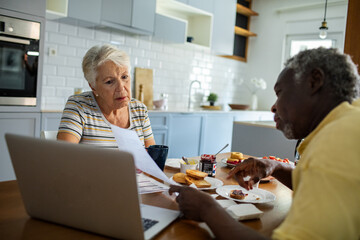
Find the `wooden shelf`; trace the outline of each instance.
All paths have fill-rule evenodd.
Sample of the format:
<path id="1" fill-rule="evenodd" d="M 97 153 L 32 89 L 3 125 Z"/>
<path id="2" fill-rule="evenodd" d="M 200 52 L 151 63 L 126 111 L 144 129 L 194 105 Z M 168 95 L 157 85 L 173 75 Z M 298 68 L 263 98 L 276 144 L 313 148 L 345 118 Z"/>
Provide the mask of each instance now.
<path id="1" fill-rule="evenodd" d="M 251 37 L 256 36 L 258 35 L 254 33 L 249 31 L 250 30 L 246 30 L 246 29 L 235 26 L 235 34 L 240 35 L 246 37 Z"/>
<path id="2" fill-rule="evenodd" d="M 246 62 L 246 58 L 234 55 L 221 55 L 221 57 L 223 57 L 236 60 L 244 62 Z"/>
<path id="3" fill-rule="evenodd" d="M 250 17 L 251 16 L 258 16 L 258 13 L 240 4 L 237 4 L 237 13 Z"/>

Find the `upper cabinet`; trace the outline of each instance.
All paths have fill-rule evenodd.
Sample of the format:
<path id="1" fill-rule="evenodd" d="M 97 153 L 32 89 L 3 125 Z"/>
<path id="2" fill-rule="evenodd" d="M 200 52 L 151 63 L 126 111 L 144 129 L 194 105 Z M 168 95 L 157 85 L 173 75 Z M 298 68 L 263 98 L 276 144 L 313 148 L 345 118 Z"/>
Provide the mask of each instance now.
<path id="1" fill-rule="evenodd" d="M 176 43 L 183 43 L 187 42 L 206 47 L 211 47 L 212 22 L 213 14 L 187 4 L 184 4 L 188 1 L 162 0 L 157 0 L 154 36 Z"/>
<path id="2" fill-rule="evenodd" d="M 220 1 L 216 0 L 213 4 L 213 24 L 212 45 L 212 49 L 216 54 L 227 55 L 233 55 L 234 43 L 234 29 L 236 14 L 236 0 L 222 0 Z"/>
<path id="3" fill-rule="evenodd" d="M 85 26 L 95 26 L 108 27 L 138 34 L 153 34 L 155 17 L 156 0 L 47 0 L 47 17 L 51 19 L 51 15 L 56 16 L 59 18 L 66 17 L 78 20 Z M 63 6 L 68 6 L 66 11 Z"/>
<path id="4" fill-rule="evenodd" d="M 1 8 L 14 11 L 32 15 L 41 17 L 45 17 L 45 0 L 25 0 L 27 1 L 21 0 L 1 0 L 0 8 Z"/>
<path id="5" fill-rule="evenodd" d="M 252 16 L 258 16 L 258 13 L 252 10 L 251 9 L 251 0 L 237 0 L 236 11 L 236 18 L 234 32 L 234 44 L 233 53 L 230 55 L 226 55 L 222 56 L 225 57 L 246 62 L 247 57 L 248 43 L 248 38 L 257 36 L 258 35 L 250 31 L 250 22 Z"/>

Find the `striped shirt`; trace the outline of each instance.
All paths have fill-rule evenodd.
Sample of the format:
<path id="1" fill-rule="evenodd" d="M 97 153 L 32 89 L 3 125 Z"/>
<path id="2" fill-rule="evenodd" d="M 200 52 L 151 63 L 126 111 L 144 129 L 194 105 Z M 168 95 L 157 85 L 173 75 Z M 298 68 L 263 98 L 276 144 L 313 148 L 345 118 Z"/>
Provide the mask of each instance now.
<path id="1" fill-rule="evenodd" d="M 118 147 L 114 136 L 111 129 L 111 125 L 102 113 L 94 97 L 93 93 L 90 91 L 81 94 L 70 96 L 64 108 L 58 132 L 63 132 L 71 134 L 78 138 L 82 144 L 88 144 L 106 148 L 116 148 Z M 144 145 L 144 141 L 152 139 L 153 135 L 146 106 L 141 102 L 135 99 L 131 99 L 129 103 L 130 126 L 128 129 L 136 131 L 139 138 Z"/>

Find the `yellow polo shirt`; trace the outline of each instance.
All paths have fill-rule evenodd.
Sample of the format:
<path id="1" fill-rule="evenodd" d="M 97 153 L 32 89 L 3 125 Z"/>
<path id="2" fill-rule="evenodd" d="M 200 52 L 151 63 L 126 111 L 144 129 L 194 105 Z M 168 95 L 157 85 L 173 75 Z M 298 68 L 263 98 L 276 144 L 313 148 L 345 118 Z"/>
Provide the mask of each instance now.
<path id="1" fill-rule="evenodd" d="M 351 105 L 347 102 L 343 102 L 329 113 L 311 134 L 310 133 L 298 148 L 301 158 L 292 175 L 293 189 L 293 202 L 290 210 L 285 220 L 273 233 L 273 239 L 327 239 L 356 239 L 360 239 L 360 98 Z"/>

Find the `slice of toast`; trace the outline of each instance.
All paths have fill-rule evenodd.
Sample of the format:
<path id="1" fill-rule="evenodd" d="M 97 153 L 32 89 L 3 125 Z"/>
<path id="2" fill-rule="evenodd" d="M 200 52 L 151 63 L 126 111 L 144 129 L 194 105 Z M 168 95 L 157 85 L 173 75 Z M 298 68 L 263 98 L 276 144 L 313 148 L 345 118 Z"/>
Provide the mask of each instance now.
<path id="1" fill-rule="evenodd" d="M 187 183 L 187 184 L 191 185 L 190 184 L 194 183 L 197 188 L 206 188 L 211 187 L 211 184 L 207 181 L 203 179 L 196 179 L 189 176 L 185 176 L 185 179 Z"/>
<path id="2" fill-rule="evenodd" d="M 186 171 L 186 175 L 187 175 L 193 178 L 197 179 L 202 180 L 206 177 L 208 176 L 208 174 L 204 172 L 199 171 L 197 170 L 187 169 Z"/>
<path id="3" fill-rule="evenodd" d="M 189 185 L 186 181 L 185 178 L 186 174 L 182 173 L 177 173 L 173 175 L 173 180 L 178 183 Z"/>

